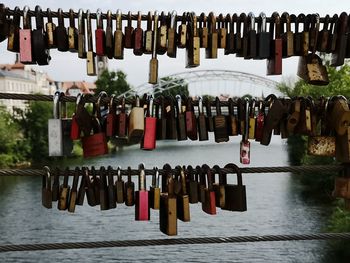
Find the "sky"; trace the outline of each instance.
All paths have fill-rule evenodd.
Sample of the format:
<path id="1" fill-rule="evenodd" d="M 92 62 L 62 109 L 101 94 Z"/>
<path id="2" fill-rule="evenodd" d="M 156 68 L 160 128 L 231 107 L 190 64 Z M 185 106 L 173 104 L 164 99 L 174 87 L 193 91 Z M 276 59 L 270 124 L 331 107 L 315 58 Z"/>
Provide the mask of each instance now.
<path id="1" fill-rule="evenodd" d="M 155 10 L 168 12 L 174 10 L 179 14 L 193 11 L 198 15 L 202 12 L 208 13 L 212 11 L 217 15 L 221 13 L 225 14 L 230 13 L 253 12 L 256 16 L 261 12 L 265 12 L 269 17 L 275 11 L 281 13 L 285 12 L 297 14 L 302 13 L 308 14 L 317 13 L 321 16 L 339 14 L 344 11 L 349 11 L 350 4 L 348 0 L 327 1 L 321 0 L 296 0 L 292 1 L 252 0 L 231 1 L 227 0 L 221 0 L 216 2 L 208 1 L 169 0 L 163 1 L 158 0 L 136 1 L 118 1 L 106 0 L 102 1 L 86 0 L 63 1 L 51 0 L 14 0 L 2 2 L 12 9 L 18 5 L 22 10 L 24 5 L 28 5 L 32 11 L 39 4 L 43 10 L 50 8 L 55 11 L 60 8 L 67 12 L 72 7 L 76 13 L 80 7 L 95 13 L 99 7 L 104 13 L 110 9 L 114 14 L 118 8 L 124 13 L 142 11 L 143 14 Z M 97 77 L 90 77 L 86 75 L 86 61 L 77 57 L 77 53 L 51 51 L 52 59 L 49 66 L 36 66 L 39 70 L 46 71 L 52 79 L 59 81 L 95 81 Z M 266 77 L 266 61 L 248 60 L 231 55 L 225 56 L 222 49 L 218 54 L 218 59 L 205 59 L 205 50 L 201 48 L 201 65 L 193 70 L 220 69 L 242 71 Z M 131 49 L 125 49 L 124 60 L 109 60 L 109 70 L 123 70 L 127 75 L 128 82 L 135 87 L 148 81 L 148 76 L 150 55 L 134 56 Z M 170 58 L 165 55 L 158 55 L 159 65 L 159 77 L 191 70 L 185 68 L 185 49 L 178 49 L 177 58 Z M 279 76 L 267 77 L 277 81 L 296 78 L 298 58 L 283 59 L 283 74 Z M 0 63 L 14 63 L 15 54 L 6 50 L 7 41 L 3 41 L 0 45 L 1 56 Z M 68 26 L 67 20 L 64 25 Z"/>

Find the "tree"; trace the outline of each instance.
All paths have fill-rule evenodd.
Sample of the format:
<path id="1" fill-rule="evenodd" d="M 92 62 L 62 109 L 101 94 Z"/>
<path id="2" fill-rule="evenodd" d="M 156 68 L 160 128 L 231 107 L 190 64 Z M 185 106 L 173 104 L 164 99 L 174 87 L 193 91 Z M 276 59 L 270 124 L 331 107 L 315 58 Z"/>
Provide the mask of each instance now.
<path id="1" fill-rule="evenodd" d="M 114 95 L 119 95 L 129 90 L 130 90 L 130 86 L 127 81 L 126 79 L 127 75 L 122 71 L 118 70 L 119 71 L 112 71 L 104 70 L 101 74 L 97 81 L 95 83 L 97 87 L 96 92 L 98 95 L 101 91 L 105 91 L 108 95 L 116 94 Z"/>
<path id="2" fill-rule="evenodd" d="M 174 97 L 179 94 L 188 97 L 189 93 L 188 89 L 188 85 L 185 81 L 185 80 L 180 78 L 164 77 L 165 78 L 161 78 L 161 84 L 162 82 L 166 82 L 169 84 L 162 85 L 160 90 L 156 89 L 155 92 L 155 97 L 159 97 L 161 95 L 166 96 L 170 96 Z"/>

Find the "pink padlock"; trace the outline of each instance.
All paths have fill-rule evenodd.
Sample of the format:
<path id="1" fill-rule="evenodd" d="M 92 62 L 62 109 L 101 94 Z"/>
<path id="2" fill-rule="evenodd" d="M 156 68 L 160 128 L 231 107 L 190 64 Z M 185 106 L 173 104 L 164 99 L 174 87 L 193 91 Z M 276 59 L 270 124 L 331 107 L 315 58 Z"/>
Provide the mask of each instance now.
<path id="1" fill-rule="evenodd" d="M 31 19 L 29 15 L 28 14 L 29 10 L 29 6 L 25 6 L 23 10 L 23 29 L 20 29 L 19 33 L 20 49 L 20 62 L 24 64 L 34 64 L 32 52 L 31 37 Z"/>
<path id="2" fill-rule="evenodd" d="M 148 192 L 146 189 L 146 177 L 145 173 L 144 166 L 145 165 L 141 164 L 139 166 L 140 175 L 139 173 L 139 190 L 135 192 L 135 220 L 140 221 L 146 221 L 150 220 L 150 214 L 149 197 Z"/>

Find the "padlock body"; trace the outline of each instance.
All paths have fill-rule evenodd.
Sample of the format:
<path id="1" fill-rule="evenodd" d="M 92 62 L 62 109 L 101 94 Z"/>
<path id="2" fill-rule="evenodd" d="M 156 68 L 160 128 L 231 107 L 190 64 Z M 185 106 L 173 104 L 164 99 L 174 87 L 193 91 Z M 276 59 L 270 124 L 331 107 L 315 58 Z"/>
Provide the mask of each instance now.
<path id="1" fill-rule="evenodd" d="M 96 51 L 96 55 L 100 56 L 104 56 L 105 54 L 106 39 L 106 35 L 104 30 L 100 28 L 99 28 L 95 30 L 95 35 Z"/>
<path id="2" fill-rule="evenodd" d="M 102 133 L 97 133 L 89 136 L 83 137 L 82 140 L 83 154 L 84 158 L 91 157 L 93 157 L 106 154 L 108 153 L 108 149 L 106 136 L 105 133 L 100 132 Z"/>
<path id="3" fill-rule="evenodd" d="M 142 143 L 141 148 L 145 150 L 152 150 L 156 148 L 156 130 L 157 118 L 153 117 L 146 117 L 145 120 L 145 128 L 144 135 Z"/>
<path id="4" fill-rule="evenodd" d="M 32 64 L 36 62 L 33 59 L 32 51 L 32 47 L 31 42 L 32 44 L 31 34 L 31 30 L 29 29 L 22 29 L 19 31 L 20 45 L 20 59 L 21 63 L 26 64 Z"/>
<path id="5" fill-rule="evenodd" d="M 140 221 L 146 221 L 150 220 L 149 199 L 149 195 L 148 191 L 144 190 L 140 190 L 135 192 L 135 220 Z"/>
<path id="6" fill-rule="evenodd" d="M 168 194 L 162 194 L 160 200 L 160 208 L 159 219 L 160 231 L 167 235 L 174 236 L 172 235 L 177 235 L 177 210 L 176 205 L 177 201 L 175 197 L 169 197 Z"/>
<path id="7" fill-rule="evenodd" d="M 225 187 L 225 197 L 226 197 L 224 210 L 234 211 L 238 211 L 242 212 L 247 210 L 246 195 L 246 189 L 244 185 L 235 185 L 227 184 Z"/>
<path id="8" fill-rule="evenodd" d="M 204 200 L 205 201 L 201 200 L 202 204 L 202 210 L 206 213 L 211 215 L 215 215 L 216 213 L 216 209 L 215 192 L 210 190 L 206 188 L 204 190 Z"/>

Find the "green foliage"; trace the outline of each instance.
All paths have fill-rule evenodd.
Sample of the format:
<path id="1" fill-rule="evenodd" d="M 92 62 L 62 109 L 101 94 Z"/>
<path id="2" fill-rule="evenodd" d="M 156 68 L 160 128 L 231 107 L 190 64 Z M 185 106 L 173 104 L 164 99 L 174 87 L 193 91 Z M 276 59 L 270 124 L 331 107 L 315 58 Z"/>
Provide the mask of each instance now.
<path id="1" fill-rule="evenodd" d="M 1 168 L 13 166 L 22 162 L 26 159 L 29 151 L 29 148 L 21 133 L 19 125 L 15 122 L 12 116 L 8 113 L 4 107 L 0 106 L 0 166 Z"/>
<path id="2" fill-rule="evenodd" d="M 329 77 L 329 84 L 326 86 L 321 86 L 309 85 L 302 79 L 296 82 L 294 86 L 284 82 L 277 86 L 280 91 L 290 97 L 301 96 L 310 96 L 315 99 L 321 96 L 329 97 L 335 95 L 343 95 L 348 98 L 350 97 L 350 88 L 349 90 L 350 82 L 350 64 L 344 64 L 341 68 L 336 68 L 326 65 Z"/>
<path id="3" fill-rule="evenodd" d="M 162 89 L 166 89 L 167 90 L 163 91 L 160 93 L 155 94 L 155 97 L 159 97 L 161 95 L 166 96 L 170 96 L 174 97 L 179 94 L 183 95 L 187 97 L 189 95 L 188 86 L 185 82 L 185 80 L 183 79 L 167 77 L 165 77 L 160 80 L 168 82 L 169 80 L 172 83 L 162 86 Z M 171 86 L 171 88 L 169 89 L 167 89 L 167 88 Z M 156 89 L 155 92 L 157 91 Z"/>
<path id="4" fill-rule="evenodd" d="M 119 70 L 115 72 L 116 71 L 112 71 L 104 70 L 98 79 L 95 83 L 97 87 L 96 92 L 98 95 L 101 91 L 105 91 L 108 95 L 116 94 L 114 95 L 119 95 L 129 90 L 130 90 L 130 86 L 127 81 L 126 79 L 127 75 L 122 71 Z"/>
<path id="5" fill-rule="evenodd" d="M 24 136 L 26 139 L 30 147 L 30 157 L 34 162 L 39 163 L 48 157 L 48 119 L 52 118 L 52 102 L 31 101 L 26 111 L 21 113 L 22 117 L 19 121 L 23 131 Z"/>

